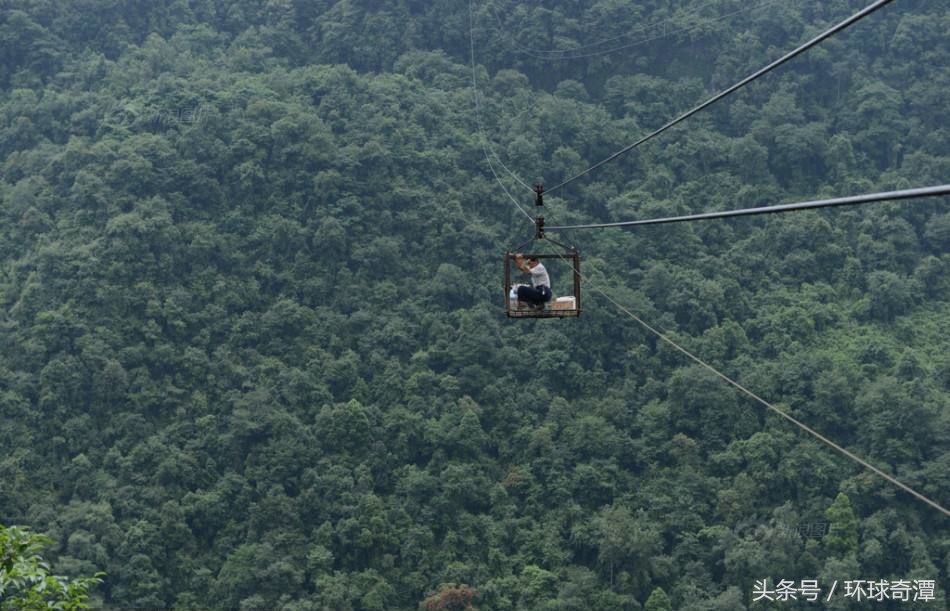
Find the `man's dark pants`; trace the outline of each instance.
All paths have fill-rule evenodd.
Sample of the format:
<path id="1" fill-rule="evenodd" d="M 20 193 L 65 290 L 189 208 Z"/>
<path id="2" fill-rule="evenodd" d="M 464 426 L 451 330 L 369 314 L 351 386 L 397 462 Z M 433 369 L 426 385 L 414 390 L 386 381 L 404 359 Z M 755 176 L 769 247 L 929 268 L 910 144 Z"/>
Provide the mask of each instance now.
<path id="1" fill-rule="evenodd" d="M 518 300 L 534 305 L 539 305 L 545 303 L 551 299 L 552 294 L 550 288 L 546 286 L 533 287 L 525 286 L 520 286 L 517 291 Z"/>

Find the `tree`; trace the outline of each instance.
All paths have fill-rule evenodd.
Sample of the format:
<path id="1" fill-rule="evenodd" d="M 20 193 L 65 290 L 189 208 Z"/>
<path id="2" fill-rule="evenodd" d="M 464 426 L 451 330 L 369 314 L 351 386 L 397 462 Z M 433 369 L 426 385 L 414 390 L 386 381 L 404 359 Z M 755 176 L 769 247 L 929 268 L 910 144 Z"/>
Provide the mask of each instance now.
<path id="1" fill-rule="evenodd" d="M 950 251 L 950 212 L 943 214 L 936 214 L 928 220 L 924 234 L 925 238 L 935 252 L 940 253 Z"/>
<path id="2" fill-rule="evenodd" d="M 644 611 L 672 611 L 671 601 L 662 587 L 655 588 L 647 600 L 644 607 Z"/>
<path id="3" fill-rule="evenodd" d="M 90 588 L 103 581 L 99 578 L 105 573 L 98 573 L 93 577 L 70 578 L 51 574 L 51 566 L 38 554 L 43 548 L 53 543 L 51 538 L 17 526 L 7 527 L 0 525 L 0 611 L 38 611 L 50 609 L 59 609 L 63 611 L 74 611 L 89 607 L 85 602 Z"/>
<path id="4" fill-rule="evenodd" d="M 444 584 L 439 587 L 438 592 L 426 598 L 420 606 L 425 611 L 478 611 L 472 604 L 477 595 L 476 591 L 465 584 Z"/>
<path id="5" fill-rule="evenodd" d="M 839 493 L 832 504 L 828 508 L 825 513 L 830 525 L 828 534 L 824 539 L 825 547 L 831 552 L 839 556 L 857 554 L 859 540 L 858 529 L 858 521 L 848 496 L 843 493 Z"/>
<path id="6" fill-rule="evenodd" d="M 662 539 L 659 531 L 642 510 L 635 514 L 624 505 L 614 504 L 603 509 L 595 520 L 599 531 L 598 552 L 598 561 L 607 567 L 610 584 L 614 583 L 617 572 L 622 569 L 631 574 L 635 585 L 641 587 L 650 581 L 653 571 L 653 562 L 663 546 Z"/>
<path id="7" fill-rule="evenodd" d="M 885 321 L 892 321 L 898 316 L 908 311 L 914 300 L 914 291 L 910 283 L 904 278 L 892 272 L 886 271 L 877 271 L 870 274 L 868 280 L 868 286 L 870 302 L 870 313 L 875 319 Z"/>

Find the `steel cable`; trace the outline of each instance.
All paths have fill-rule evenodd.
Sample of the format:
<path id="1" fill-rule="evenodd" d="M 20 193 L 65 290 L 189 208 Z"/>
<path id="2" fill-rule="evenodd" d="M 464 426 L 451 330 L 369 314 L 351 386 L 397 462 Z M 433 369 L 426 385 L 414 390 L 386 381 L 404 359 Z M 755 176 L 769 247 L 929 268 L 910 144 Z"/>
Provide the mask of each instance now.
<path id="1" fill-rule="evenodd" d="M 687 215 L 631 221 L 591 224 L 548 226 L 547 230 L 556 230 L 628 227 L 724 218 L 786 212 L 799 210 L 859 204 L 893 200 L 900 200 L 936 196 L 950 195 L 950 184 L 935 186 L 836 198 L 734 210 L 702 213 Z"/>

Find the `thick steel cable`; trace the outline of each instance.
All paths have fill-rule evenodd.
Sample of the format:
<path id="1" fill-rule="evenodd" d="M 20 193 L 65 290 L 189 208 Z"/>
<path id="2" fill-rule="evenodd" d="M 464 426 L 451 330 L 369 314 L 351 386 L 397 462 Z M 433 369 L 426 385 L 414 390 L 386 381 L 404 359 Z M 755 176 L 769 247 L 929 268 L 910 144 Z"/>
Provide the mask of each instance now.
<path id="1" fill-rule="evenodd" d="M 778 213 L 808 209 L 859 204 L 893 200 L 900 200 L 936 196 L 950 195 L 950 184 L 935 186 L 836 198 L 752 208 L 669 217 L 630 221 L 606 223 L 556 226 L 547 226 L 547 230 L 607 228 L 628 227 L 725 218 L 731 217 Z"/>
<path id="2" fill-rule="evenodd" d="M 791 423 L 841 454 L 912 495 L 919 500 L 929 505 L 950 518 L 950 511 L 941 505 L 863 459 L 767 401 L 678 344 L 668 336 L 644 321 L 599 288 L 584 280 L 586 284 L 616 307 L 653 334 L 693 361 L 714 374 L 718 377 L 744 394 L 758 402 L 774 413 Z M 580 273 L 566 257 L 561 257 L 574 271 L 579 277 L 583 278 Z"/>
<path id="3" fill-rule="evenodd" d="M 552 187 L 547 189 L 548 194 L 576 180 L 624 154 L 681 122 L 767 73 L 803 53 L 833 35 L 888 4 L 894 0 L 877 0 L 877 1 L 832 27 L 790 52 L 692 109 L 684 113 L 630 145 L 625 147 L 580 173 Z"/>
<path id="4" fill-rule="evenodd" d="M 521 212 L 533 223 L 534 219 L 518 202 L 510 193 L 501 180 L 494 168 L 489 151 L 494 155 L 499 164 L 518 182 L 531 192 L 534 190 L 510 170 L 505 165 L 491 147 L 481 123 L 479 100 L 479 95 L 477 85 L 474 43 L 474 20 L 472 0 L 469 0 L 470 44 L 470 56 L 472 71 L 472 85 L 474 106 L 477 126 L 484 155 L 490 169 L 496 181 L 508 197 Z"/>

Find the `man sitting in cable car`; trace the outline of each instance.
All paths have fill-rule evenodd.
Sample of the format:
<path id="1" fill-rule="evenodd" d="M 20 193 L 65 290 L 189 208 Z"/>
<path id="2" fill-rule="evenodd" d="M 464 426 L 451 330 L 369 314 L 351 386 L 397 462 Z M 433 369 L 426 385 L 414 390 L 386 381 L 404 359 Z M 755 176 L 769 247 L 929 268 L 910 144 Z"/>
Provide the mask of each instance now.
<path id="1" fill-rule="evenodd" d="M 537 310 L 544 310 L 544 304 L 551 300 L 552 294 L 548 272 L 538 258 L 532 256 L 526 260 L 521 253 L 515 255 L 515 266 L 523 272 L 531 275 L 532 286 L 523 285 L 517 286 L 517 296 L 518 300 Z"/>

